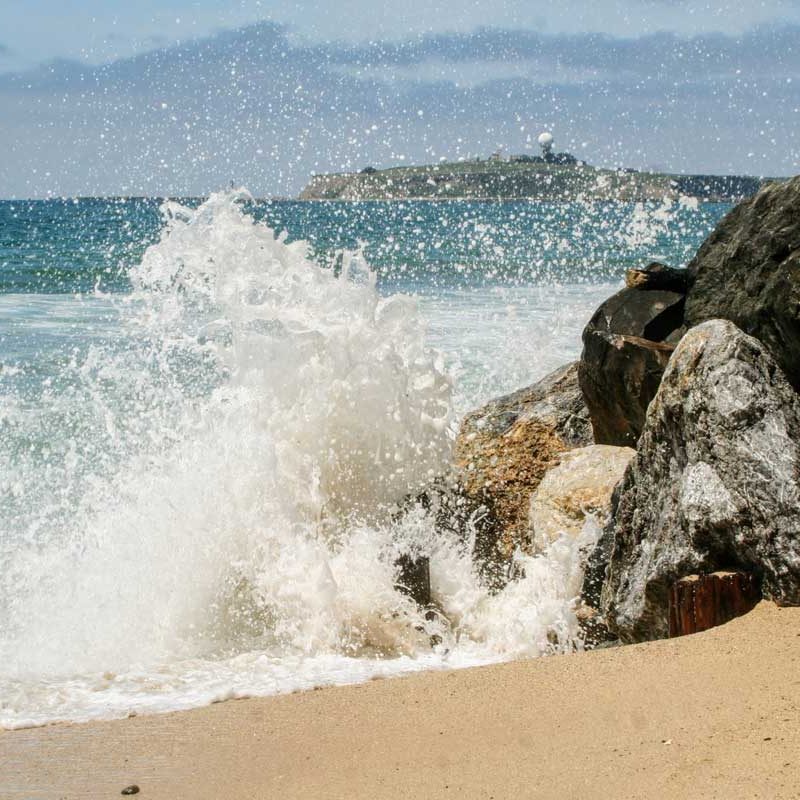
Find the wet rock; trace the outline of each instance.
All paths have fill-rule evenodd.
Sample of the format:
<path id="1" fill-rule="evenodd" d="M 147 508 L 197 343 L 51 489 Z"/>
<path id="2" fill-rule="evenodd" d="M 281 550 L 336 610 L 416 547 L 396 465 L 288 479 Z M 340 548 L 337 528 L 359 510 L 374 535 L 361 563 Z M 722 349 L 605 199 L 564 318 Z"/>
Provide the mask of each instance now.
<path id="1" fill-rule="evenodd" d="M 618 642 L 615 636 L 610 632 L 598 610 L 581 602 L 574 612 L 580 628 L 580 637 L 585 649 L 595 649 Z"/>
<path id="2" fill-rule="evenodd" d="M 784 604 L 800 604 L 800 400 L 764 346 L 728 321 L 714 320 L 691 329 L 677 346 L 649 412 L 638 450 L 612 500 L 612 518 L 591 558 L 584 585 L 584 595 L 590 607 L 601 581 L 600 607 L 608 627 L 625 642 L 667 637 L 669 590 L 675 581 L 685 576 L 731 569 L 753 573 L 764 596 Z"/>
<path id="3" fill-rule="evenodd" d="M 608 299 L 600 306 L 588 323 L 587 330 L 642 338 L 658 342 L 665 341 L 671 333 L 683 324 L 684 293 L 662 290 L 649 290 L 624 288 Z"/>
<path id="4" fill-rule="evenodd" d="M 581 533 L 587 514 L 595 516 L 601 526 L 605 524 L 610 513 L 612 493 L 635 453 L 634 449 L 602 445 L 592 445 L 587 447 L 575 449 L 562 454 L 558 465 L 547 472 L 532 496 L 529 518 L 532 552 L 543 552 L 548 545 L 564 533 L 574 537 Z"/>
<path id="5" fill-rule="evenodd" d="M 552 373 L 534 385 L 493 401 L 484 407 L 467 415 L 462 424 L 455 446 L 455 474 L 465 501 L 487 509 L 486 525 L 476 532 L 475 548 L 487 563 L 507 560 L 517 546 L 527 546 L 529 532 L 528 515 L 531 496 L 547 470 L 557 464 L 564 451 L 592 443 L 590 422 L 577 379 L 577 364 L 571 364 Z"/>
<path id="6" fill-rule="evenodd" d="M 642 269 L 629 269 L 626 273 L 626 284 L 627 288 L 646 289 L 651 290 L 656 289 L 665 290 L 685 294 L 688 288 L 690 275 L 687 269 L 675 269 L 658 262 L 653 262 Z"/>
<path id="7" fill-rule="evenodd" d="M 692 282 L 686 301 L 686 320 L 689 325 L 695 325 L 709 319 L 722 318 L 734 322 L 741 330 L 759 339 L 778 363 L 795 389 L 800 390 L 800 176 L 791 180 L 767 185 L 754 197 L 742 203 L 729 213 L 703 245 L 688 267 Z"/>
<path id="8" fill-rule="evenodd" d="M 121 795 L 134 795 L 139 793 L 140 789 L 138 785 L 131 785 L 121 790 Z"/>
<path id="9" fill-rule="evenodd" d="M 595 440 L 599 444 L 630 447 L 635 447 L 644 424 L 647 408 L 658 389 L 665 368 L 674 349 L 674 345 L 623 335 L 593 332 L 584 339 L 583 359 L 587 367 L 580 373 L 590 408 Z"/>
<path id="10" fill-rule="evenodd" d="M 579 381 L 590 415 L 596 444 L 635 447 L 643 426 L 647 407 L 657 391 L 664 370 L 674 347 L 674 340 L 681 336 L 685 295 L 674 291 L 625 288 L 604 302 L 592 317 L 583 332 L 583 349 L 579 370 Z"/>

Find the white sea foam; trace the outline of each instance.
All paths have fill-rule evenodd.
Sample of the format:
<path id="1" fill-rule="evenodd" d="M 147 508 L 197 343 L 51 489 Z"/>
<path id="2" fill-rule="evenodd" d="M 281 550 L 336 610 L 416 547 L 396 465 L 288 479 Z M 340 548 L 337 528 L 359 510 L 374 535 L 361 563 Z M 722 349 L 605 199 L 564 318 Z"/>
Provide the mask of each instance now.
<path id="1" fill-rule="evenodd" d="M 443 471 L 448 460 L 453 428 L 452 385 L 440 356 L 426 348 L 416 303 L 405 297 L 380 298 L 368 267 L 358 257 L 345 257 L 339 274 L 308 261 L 303 243 L 289 245 L 242 211 L 243 193 L 214 195 L 196 210 L 167 203 L 165 232 L 133 272 L 134 291 L 119 311 L 121 335 L 114 342 L 98 343 L 70 364 L 76 389 L 47 396 L 55 403 L 72 403 L 69 423 L 85 427 L 64 439 L 62 498 L 52 497 L 53 509 L 21 528 L 2 554 L 0 597 L 0 725 L 8 727 L 190 707 L 228 697 L 273 693 L 422 669 L 453 667 L 573 648 L 578 630 L 572 609 L 580 580 L 579 551 L 597 536 L 591 523 L 577 542 L 562 538 L 536 559 L 519 555 L 521 579 L 492 595 L 474 571 L 468 543 L 438 531 L 421 508 L 400 517 L 396 505 Z M 428 621 L 394 585 L 394 558 L 407 550 L 431 556 L 432 590 L 441 615 Z"/>

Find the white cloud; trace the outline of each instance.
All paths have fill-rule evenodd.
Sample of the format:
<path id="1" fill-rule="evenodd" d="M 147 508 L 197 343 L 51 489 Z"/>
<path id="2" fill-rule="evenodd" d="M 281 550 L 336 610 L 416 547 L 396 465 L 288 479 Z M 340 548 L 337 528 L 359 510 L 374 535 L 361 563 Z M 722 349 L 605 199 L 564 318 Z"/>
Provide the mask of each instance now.
<path id="1" fill-rule="evenodd" d="M 800 114 L 800 55 L 795 50 L 798 28 L 759 28 L 739 37 L 654 35 L 629 38 L 592 35 L 540 35 L 529 31 L 485 29 L 468 34 L 433 35 L 365 46 L 297 44 L 277 26 L 264 23 L 94 68 L 72 61 L 0 79 L 0 98 L 7 122 L 0 131 L 0 148 L 11 156 L 0 162 L 0 193 L 7 195 L 126 193 L 201 194 L 235 180 L 262 194 L 294 194 L 313 172 L 392 164 L 404 155 L 406 163 L 490 152 L 500 144 L 511 151 L 529 148 L 529 131 L 544 127 L 556 129 L 561 147 L 576 149 L 592 163 L 644 167 L 657 163 L 674 171 L 784 174 L 799 170 L 795 132 Z"/>

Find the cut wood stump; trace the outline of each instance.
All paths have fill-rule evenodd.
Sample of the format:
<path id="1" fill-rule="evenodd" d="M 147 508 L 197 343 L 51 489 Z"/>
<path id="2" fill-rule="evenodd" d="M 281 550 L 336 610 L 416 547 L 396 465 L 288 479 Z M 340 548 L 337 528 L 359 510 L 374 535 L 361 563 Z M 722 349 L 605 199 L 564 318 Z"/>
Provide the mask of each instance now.
<path id="1" fill-rule="evenodd" d="M 688 576 L 679 580 L 671 587 L 669 595 L 669 628 L 670 638 L 702 631 L 725 623 L 752 610 L 762 597 L 757 581 L 751 573 L 741 572 L 716 572 L 709 574 Z"/>

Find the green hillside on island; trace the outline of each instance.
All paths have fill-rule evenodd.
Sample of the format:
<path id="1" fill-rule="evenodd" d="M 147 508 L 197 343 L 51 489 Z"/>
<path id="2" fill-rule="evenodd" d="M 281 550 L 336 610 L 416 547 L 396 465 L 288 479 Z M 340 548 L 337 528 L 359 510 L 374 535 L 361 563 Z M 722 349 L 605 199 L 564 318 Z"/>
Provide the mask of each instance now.
<path id="1" fill-rule="evenodd" d="M 744 176 L 685 175 L 595 168 L 582 162 L 562 163 L 524 156 L 506 159 L 495 158 L 441 163 L 435 165 L 407 166 L 378 169 L 368 167 L 359 172 L 315 175 L 299 195 L 300 200 L 380 200 L 403 199 L 445 200 L 452 199 L 494 200 L 530 199 L 545 201 L 600 200 L 643 201 L 690 196 L 705 201 L 734 202 L 754 194 L 766 180 L 761 178 Z"/>

